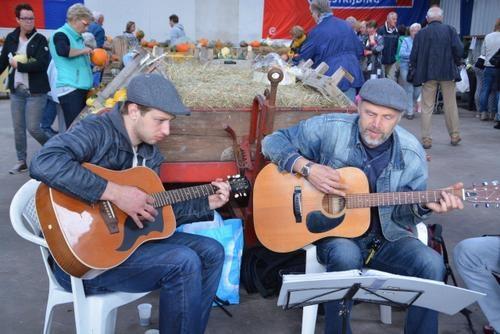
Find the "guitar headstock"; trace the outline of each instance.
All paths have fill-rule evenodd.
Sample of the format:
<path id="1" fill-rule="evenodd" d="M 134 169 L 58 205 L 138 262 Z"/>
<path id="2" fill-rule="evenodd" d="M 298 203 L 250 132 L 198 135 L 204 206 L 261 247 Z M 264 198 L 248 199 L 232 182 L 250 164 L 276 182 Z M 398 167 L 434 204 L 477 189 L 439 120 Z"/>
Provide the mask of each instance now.
<path id="1" fill-rule="evenodd" d="M 241 206 L 246 206 L 249 198 L 251 187 L 249 180 L 244 176 L 239 175 L 228 176 L 228 181 L 231 188 L 231 198 L 236 200 Z"/>
<path id="2" fill-rule="evenodd" d="M 479 207 L 480 204 L 484 204 L 485 207 L 489 207 L 493 205 L 499 208 L 500 206 L 500 187 L 499 182 L 495 180 L 489 183 L 484 181 L 481 185 L 474 185 L 470 188 L 464 188 L 464 200 L 468 202 L 474 203 L 474 207 Z"/>

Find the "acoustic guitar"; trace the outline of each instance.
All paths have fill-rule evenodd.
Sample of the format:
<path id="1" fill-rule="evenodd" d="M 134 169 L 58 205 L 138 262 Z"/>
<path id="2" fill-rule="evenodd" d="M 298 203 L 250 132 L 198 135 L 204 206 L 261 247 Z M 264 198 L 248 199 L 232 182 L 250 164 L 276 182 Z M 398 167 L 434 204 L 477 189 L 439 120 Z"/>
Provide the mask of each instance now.
<path id="1" fill-rule="evenodd" d="M 300 176 L 287 173 L 280 173 L 276 165 L 268 164 L 257 176 L 253 190 L 253 215 L 255 232 L 260 242 L 267 248 L 276 252 L 290 252 L 301 248 L 313 242 L 326 237 L 340 237 L 353 238 L 361 235 L 367 231 L 370 225 L 370 207 L 433 202 L 440 201 L 442 190 L 404 192 L 369 193 L 369 184 L 366 175 L 359 168 L 349 167 L 337 169 L 340 174 L 341 181 L 349 187 L 345 197 L 322 193 L 304 178 Z M 478 204 L 483 202 L 487 206 L 495 202 L 498 208 L 500 201 L 500 188 L 495 180 L 491 185 L 487 184 L 469 189 L 451 190 L 445 191 L 455 194 L 464 200 Z"/>
<path id="2" fill-rule="evenodd" d="M 115 171 L 85 163 L 84 167 L 107 180 L 123 185 L 134 186 L 151 195 L 154 199 L 153 206 L 160 211 L 154 222 L 143 222 L 144 226 L 141 230 L 130 217 L 109 201 L 101 201 L 92 205 L 52 188 L 44 184 L 40 184 L 35 197 L 37 211 L 44 237 L 55 260 L 64 271 L 75 277 L 82 277 L 92 269 L 104 270 L 112 268 L 120 264 L 128 258 L 141 244 L 150 240 L 165 239 L 172 235 L 176 227 L 176 221 L 171 205 L 176 203 L 209 196 L 215 193 L 217 188 L 210 184 L 189 187 L 180 189 L 165 191 L 161 180 L 153 170 L 145 167 L 137 167 L 121 171 Z M 236 176 L 228 178 L 232 198 L 246 197 L 250 188 L 248 180 L 243 177 Z"/>

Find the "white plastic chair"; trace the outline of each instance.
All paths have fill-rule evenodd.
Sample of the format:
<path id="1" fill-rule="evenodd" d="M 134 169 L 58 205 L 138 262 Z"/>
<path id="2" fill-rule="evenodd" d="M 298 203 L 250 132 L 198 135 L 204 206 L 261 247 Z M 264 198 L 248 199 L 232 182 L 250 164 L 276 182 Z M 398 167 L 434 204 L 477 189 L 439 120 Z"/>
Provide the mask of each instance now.
<path id="1" fill-rule="evenodd" d="M 302 325 L 301 334 L 314 334 L 315 330 L 318 306 L 317 304 L 316 304 L 303 307 L 302 320 Z M 306 251 L 306 263 L 305 270 L 306 274 L 311 273 L 319 273 L 326 272 L 326 267 L 318 262 L 317 257 L 316 246 L 312 244 L 302 248 Z M 385 324 L 392 324 L 392 311 L 390 306 L 384 305 L 379 305 L 380 315 L 380 321 Z M 416 225 L 416 231 L 419 239 L 425 244 L 427 244 L 428 235 L 426 225 L 422 222 Z"/>
<path id="2" fill-rule="evenodd" d="M 34 198 L 39 182 L 31 179 L 17 191 L 12 200 L 10 207 L 10 220 L 15 231 L 23 238 L 40 246 L 42 257 L 49 280 L 49 289 L 43 334 L 50 333 L 50 328 L 54 306 L 61 304 L 73 302 L 77 334 L 112 334 L 115 330 L 117 308 L 134 301 L 149 293 L 132 293 L 118 292 L 86 296 L 81 278 L 71 277 L 72 292 L 68 292 L 61 287 L 55 278 L 48 262 L 49 251 L 46 241 L 41 237 L 39 225 L 34 202 Z"/>

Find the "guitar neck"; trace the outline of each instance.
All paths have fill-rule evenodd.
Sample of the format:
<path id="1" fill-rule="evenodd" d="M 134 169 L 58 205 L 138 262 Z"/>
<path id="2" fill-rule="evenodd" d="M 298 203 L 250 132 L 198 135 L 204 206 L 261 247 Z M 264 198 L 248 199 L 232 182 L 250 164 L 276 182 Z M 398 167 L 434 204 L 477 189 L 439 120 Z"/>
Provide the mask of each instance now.
<path id="1" fill-rule="evenodd" d="M 417 204 L 433 202 L 439 202 L 443 190 L 429 190 L 430 191 L 402 192 L 374 193 L 360 194 L 347 194 L 346 199 L 346 204 L 347 208 L 361 208 L 408 204 Z M 449 193 L 457 196 L 463 199 L 463 190 L 459 189 L 455 189 L 453 190 L 444 190 Z"/>
<path id="2" fill-rule="evenodd" d="M 154 198 L 154 202 L 153 207 L 158 208 L 173 204 L 203 197 L 207 197 L 215 193 L 216 189 L 213 185 L 209 184 L 202 185 L 184 188 L 153 193 L 152 196 Z"/>

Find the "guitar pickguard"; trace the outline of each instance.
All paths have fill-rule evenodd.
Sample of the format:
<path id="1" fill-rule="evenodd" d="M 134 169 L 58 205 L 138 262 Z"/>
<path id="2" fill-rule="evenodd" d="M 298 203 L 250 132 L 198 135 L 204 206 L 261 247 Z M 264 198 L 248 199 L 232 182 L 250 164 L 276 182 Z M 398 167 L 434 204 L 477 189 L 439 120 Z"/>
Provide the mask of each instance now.
<path id="1" fill-rule="evenodd" d="M 132 218 L 128 216 L 127 217 L 124 224 L 124 237 L 122 243 L 116 250 L 119 251 L 126 251 L 130 249 L 141 235 L 147 235 L 151 232 L 155 231 L 162 232 L 164 227 L 162 214 L 158 214 L 154 222 L 144 221 L 143 222 L 144 227 L 141 229 L 136 225 Z"/>
<path id="2" fill-rule="evenodd" d="M 321 233 L 329 231 L 338 226 L 344 221 L 345 213 L 337 217 L 331 218 L 326 216 L 320 211 L 312 211 L 307 214 L 306 223 L 307 228 L 309 232 L 314 233 Z"/>

